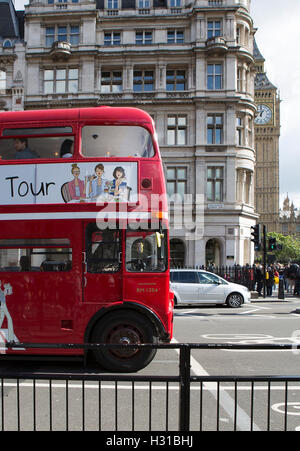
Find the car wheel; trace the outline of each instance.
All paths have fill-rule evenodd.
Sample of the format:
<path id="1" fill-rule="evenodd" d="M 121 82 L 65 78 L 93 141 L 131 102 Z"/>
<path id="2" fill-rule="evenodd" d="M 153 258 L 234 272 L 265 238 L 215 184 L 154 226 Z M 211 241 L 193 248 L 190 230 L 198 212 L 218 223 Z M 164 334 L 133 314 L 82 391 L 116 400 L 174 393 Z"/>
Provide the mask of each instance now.
<path id="1" fill-rule="evenodd" d="M 228 307 L 233 308 L 240 308 L 243 303 L 243 298 L 241 294 L 237 293 L 231 293 L 228 297 L 226 302 Z"/>

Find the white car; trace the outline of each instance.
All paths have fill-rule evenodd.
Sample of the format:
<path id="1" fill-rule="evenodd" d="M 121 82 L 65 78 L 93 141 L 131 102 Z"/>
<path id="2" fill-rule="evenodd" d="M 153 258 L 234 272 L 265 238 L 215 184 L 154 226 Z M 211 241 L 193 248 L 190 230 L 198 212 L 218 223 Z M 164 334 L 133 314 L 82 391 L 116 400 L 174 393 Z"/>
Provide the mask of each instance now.
<path id="1" fill-rule="evenodd" d="M 171 269 L 170 274 L 171 288 L 174 293 L 175 306 L 177 305 L 212 304 L 224 304 L 232 308 L 239 308 L 243 304 L 251 302 L 251 294 L 247 287 L 237 284 L 229 282 L 217 275 L 203 270 L 179 269 Z"/>

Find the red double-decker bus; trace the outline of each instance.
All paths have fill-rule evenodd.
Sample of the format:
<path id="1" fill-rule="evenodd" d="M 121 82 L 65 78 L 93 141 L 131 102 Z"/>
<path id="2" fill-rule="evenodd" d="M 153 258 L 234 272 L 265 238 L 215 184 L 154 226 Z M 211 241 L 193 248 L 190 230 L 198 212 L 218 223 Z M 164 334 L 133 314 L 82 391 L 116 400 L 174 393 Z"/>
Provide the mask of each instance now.
<path id="1" fill-rule="evenodd" d="M 0 113 L 0 313 L 0 354 L 12 356 L 41 355 L 41 349 L 20 347 L 20 343 L 63 344 L 74 343 L 139 344 L 146 343 L 169 342 L 172 337 L 173 317 L 173 300 L 169 289 L 167 204 L 163 169 L 152 118 L 146 112 L 133 108 L 98 107 L 94 108 L 9 112 Z M 101 367 L 109 371 L 136 371 L 146 366 L 155 355 L 155 349 L 110 347 L 104 346 L 92 352 Z M 74 356 L 87 357 L 83 350 L 53 348 L 43 350 L 43 357 Z"/>

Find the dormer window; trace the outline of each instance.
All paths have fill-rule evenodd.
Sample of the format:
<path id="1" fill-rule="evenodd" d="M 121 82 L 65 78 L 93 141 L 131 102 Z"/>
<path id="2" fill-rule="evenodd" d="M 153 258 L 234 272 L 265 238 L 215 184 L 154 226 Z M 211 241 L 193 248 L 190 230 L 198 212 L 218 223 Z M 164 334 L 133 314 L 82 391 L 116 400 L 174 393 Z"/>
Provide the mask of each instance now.
<path id="1" fill-rule="evenodd" d="M 3 42 L 3 48 L 11 48 L 13 46 L 11 40 L 7 39 Z"/>

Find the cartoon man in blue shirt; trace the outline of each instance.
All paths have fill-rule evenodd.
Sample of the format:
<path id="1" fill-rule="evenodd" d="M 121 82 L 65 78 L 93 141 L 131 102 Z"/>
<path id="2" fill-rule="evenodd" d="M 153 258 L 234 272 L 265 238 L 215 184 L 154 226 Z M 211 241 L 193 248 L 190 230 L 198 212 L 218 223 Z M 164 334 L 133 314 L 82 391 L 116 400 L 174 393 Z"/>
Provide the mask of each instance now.
<path id="1" fill-rule="evenodd" d="M 4 283 L 4 287 L 3 291 L 1 288 L 2 286 L 2 282 L 0 280 L 0 330 L 2 327 L 3 322 L 6 316 L 7 320 L 8 330 L 8 337 L 6 337 L 9 342 L 11 341 L 18 342 L 18 340 L 15 335 L 14 332 L 13 324 L 12 319 L 7 307 L 6 302 L 6 296 L 11 295 L 13 292 L 12 287 L 9 283 L 5 284 Z"/>

